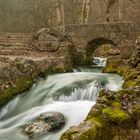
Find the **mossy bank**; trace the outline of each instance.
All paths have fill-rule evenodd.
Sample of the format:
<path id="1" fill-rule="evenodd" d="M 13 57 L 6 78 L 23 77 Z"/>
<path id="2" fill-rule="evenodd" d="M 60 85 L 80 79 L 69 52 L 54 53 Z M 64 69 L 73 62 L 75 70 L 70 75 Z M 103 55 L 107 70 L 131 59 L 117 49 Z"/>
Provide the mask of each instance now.
<path id="1" fill-rule="evenodd" d="M 140 79 L 139 66 L 138 64 L 135 68 L 130 64 L 130 60 L 123 60 L 121 57 L 117 56 L 113 57 L 108 58 L 107 66 L 104 68 L 103 72 L 112 73 L 116 73 L 123 76 L 124 78 L 124 82 L 122 90 L 117 92 L 105 91 L 104 90 L 100 92 L 100 96 L 97 100 L 96 104 L 90 111 L 85 121 L 78 126 L 74 126 L 72 127 L 68 130 L 61 136 L 61 140 L 133 140 L 139 140 L 140 138 L 140 93 L 139 95 L 140 89 Z"/>

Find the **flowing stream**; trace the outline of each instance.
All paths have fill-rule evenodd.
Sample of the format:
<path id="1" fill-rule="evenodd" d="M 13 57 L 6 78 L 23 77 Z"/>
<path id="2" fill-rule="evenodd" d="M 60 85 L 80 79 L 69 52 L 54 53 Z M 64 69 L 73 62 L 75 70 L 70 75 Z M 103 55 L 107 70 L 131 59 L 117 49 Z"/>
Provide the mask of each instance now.
<path id="1" fill-rule="evenodd" d="M 46 80 L 41 79 L 35 84 L 33 86 L 29 91 L 18 96 L 12 101 L 10 102 L 4 107 L 0 111 L 0 140 L 29 140 L 28 136 L 25 136 L 22 130 L 22 127 L 33 120 L 37 117 L 42 113 L 50 111 L 61 112 L 66 118 L 66 124 L 63 129 L 57 132 L 51 133 L 46 134 L 33 139 L 34 140 L 59 140 L 61 134 L 67 130 L 70 126 L 77 125 L 83 121 L 86 117 L 91 108 L 95 103 L 101 89 L 104 89 L 113 91 L 117 91 L 121 89 L 123 83 L 123 79 L 119 76 L 114 74 L 104 74 L 98 71 L 96 72 L 89 71 L 89 67 L 87 70 L 81 68 L 82 73 L 76 71 L 72 73 L 59 74 L 48 76 Z M 98 57 L 98 64 L 101 64 L 99 59 Z M 105 64 L 102 58 L 101 61 Z"/>

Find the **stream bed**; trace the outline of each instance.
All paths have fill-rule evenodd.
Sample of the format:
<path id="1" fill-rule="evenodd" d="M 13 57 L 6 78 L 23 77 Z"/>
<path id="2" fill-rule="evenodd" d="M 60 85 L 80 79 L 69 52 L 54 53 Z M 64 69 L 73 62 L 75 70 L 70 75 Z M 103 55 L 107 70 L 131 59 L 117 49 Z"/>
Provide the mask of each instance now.
<path id="1" fill-rule="evenodd" d="M 89 112 L 91 108 L 96 102 L 96 100 L 99 94 L 100 90 L 104 89 L 106 90 L 117 91 L 121 89 L 123 82 L 123 78 L 117 75 L 113 74 L 108 74 L 102 73 L 98 70 L 97 72 L 90 70 L 92 68 L 85 69 L 87 68 L 80 68 L 81 72 L 75 70 L 75 72 L 71 73 L 57 74 L 48 76 L 45 80 L 41 79 L 35 84 L 33 86 L 29 91 L 18 96 L 4 107 L 0 111 L 0 140 L 29 140 L 28 136 L 24 135 L 23 130 L 23 126 L 28 123 L 33 121 L 36 118 L 42 113 L 53 111 L 62 113 L 66 119 L 66 123 L 64 127 L 59 131 L 52 133 L 48 133 L 44 135 L 37 137 L 31 139 L 36 140 L 59 140 L 60 136 L 71 126 L 80 124 L 86 117 Z"/>

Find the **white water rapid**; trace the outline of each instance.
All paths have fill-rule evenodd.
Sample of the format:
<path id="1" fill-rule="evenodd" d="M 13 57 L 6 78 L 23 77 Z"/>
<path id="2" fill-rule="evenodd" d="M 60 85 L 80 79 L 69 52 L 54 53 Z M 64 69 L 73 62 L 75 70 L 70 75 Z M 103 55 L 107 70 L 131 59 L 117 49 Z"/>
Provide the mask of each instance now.
<path id="1" fill-rule="evenodd" d="M 94 57 L 93 58 L 93 63 L 98 66 L 101 67 L 105 67 L 106 66 L 107 58 Z"/>
<path id="2" fill-rule="evenodd" d="M 53 75 L 49 76 L 46 80 L 41 80 L 36 83 L 29 91 L 20 95 L 1 109 L 0 114 L 0 140 L 29 140 L 29 138 L 23 134 L 22 128 L 26 123 L 30 122 L 40 115 L 41 113 L 49 111 L 54 111 L 62 113 L 66 118 L 66 124 L 64 128 L 57 132 L 51 133 L 46 134 L 35 138 L 32 140 L 59 140 L 61 134 L 67 130 L 70 126 L 77 125 L 83 121 L 86 117 L 91 108 L 95 103 L 98 96 L 99 91 L 102 89 L 116 91 L 121 89 L 123 82 L 122 77 L 112 74 L 108 74 L 88 72 L 77 72 L 73 73 L 69 73 Z"/>

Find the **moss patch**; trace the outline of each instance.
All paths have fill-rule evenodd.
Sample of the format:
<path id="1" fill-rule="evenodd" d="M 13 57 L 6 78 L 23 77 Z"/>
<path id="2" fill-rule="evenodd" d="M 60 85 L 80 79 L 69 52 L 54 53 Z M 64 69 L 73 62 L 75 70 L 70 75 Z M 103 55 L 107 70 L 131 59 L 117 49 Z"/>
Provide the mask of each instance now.
<path id="1" fill-rule="evenodd" d="M 16 79 L 14 85 L 9 85 L 8 88 L 4 89 L 5 90 L 0 91 L 0 107 L 1 107 L 6 104 L 9 100 L 13 99 L 16 95 L 20 94 L 30 89 L 33 83 L 33 80 L 25 76 L 21 76 L 23 77 L 18 77 L 20 78 Z"/>
<path id="2" fill-rule="evenodd" d="M 122 65 L 122 59 L 118 58 L 116 59 L 114 59 L 110 61 L 110 59 L 107 63 L 107 65 L 103 70 L 103 72 L 110 73 L 116 73 L 121 75 L 121 71 L 119 71 L 119 67 L 121 63 Z"/>
<path id="3" fill-rule="evenodd" d="M 136 105 L 133 110 L 135 116 L 133 116 L 137 119 L 140 119 L 140 105 Z"/>
<path id="4" fill-rule="evenodd" d="M 105 108 L 107 109 L 103 109 L 102 112 L 107 118 L 107 120 L 112 121 L 110 122 L 114 122 L 118 124 L 119 124 L 123 122 L 128 120 L 129 118 L 129 116 L 122 110 L 117 108 L 117 109 L 112 108 L 114 109 L 110 108 Z"/>
<path id="5" fill-rule="evenodd" d="M 121 109 L 121 103 L 117 101 L 113 101 L 115 102 L 112 102 L 112 107 L 116 108 Z"/>
<path id="6" fill-rule="evenodd" d="M 125 81 L 123 87 L 126 88 L 132 87 L 135 86 L 140 85 L 140 72 L 136 69 L 128 65 L 124 64 L 123 60 L 119 58 L 112 58 L 111 60 L 111 57 L 108 61 L 107 65 L 103 70 L 103 72 L 110 73 L 115 73 L 121 75 L 123 75 Z"/>
<path id="7" fill-rule="evenodd" d="M 80 125 L 78 126 L 80 127 L 71 127 L 71 129 L 67 132 L 62 135 L 60 139 L 61 140 L 92 140 L 96 139 L 97 136 L 99 131 L 101 128 L 101 126 L 90 121 L 86 121 L 88 122 L 85 122 Z"/>

